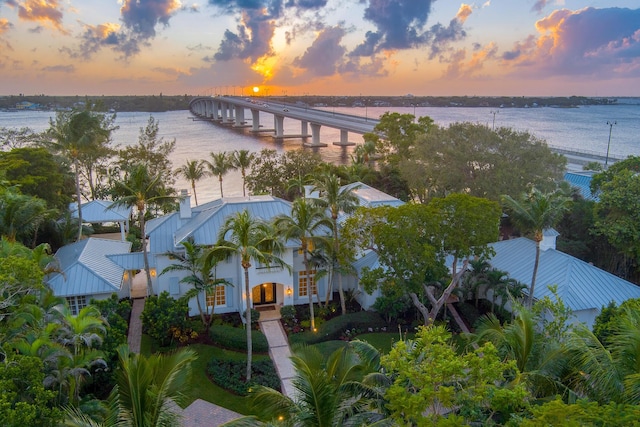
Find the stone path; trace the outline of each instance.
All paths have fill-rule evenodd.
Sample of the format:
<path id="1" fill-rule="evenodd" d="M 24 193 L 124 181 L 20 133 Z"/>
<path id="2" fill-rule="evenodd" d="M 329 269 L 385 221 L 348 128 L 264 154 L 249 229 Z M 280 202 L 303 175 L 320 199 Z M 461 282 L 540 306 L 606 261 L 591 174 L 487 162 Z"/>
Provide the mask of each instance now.
<path id="1" fill-rule="evenodd" d="M 140 318 L 142 312 L 144 308 L 145 300 L 144 298 L 138 298 L 133 300 L 132 311 L 131 311 L 128 335 L 128 342 L 129 348 L 132 353 L 140 353 L 142 332 L 142 322 Z"/>
<path id="2" fill-rule="evenodd" d="M 293 399 L 295 390 L 291 381 L 294 376 L 294 372 L 293 365 L 290 359 L 291 353 L 287 337 L 283 329 L 279 319 L 272 319 L 268 320 L 260 320 L 260 327 L 265 335 L 269 344 L 269 354 L 275 366 L 282 383 L 282 393 Z"/>

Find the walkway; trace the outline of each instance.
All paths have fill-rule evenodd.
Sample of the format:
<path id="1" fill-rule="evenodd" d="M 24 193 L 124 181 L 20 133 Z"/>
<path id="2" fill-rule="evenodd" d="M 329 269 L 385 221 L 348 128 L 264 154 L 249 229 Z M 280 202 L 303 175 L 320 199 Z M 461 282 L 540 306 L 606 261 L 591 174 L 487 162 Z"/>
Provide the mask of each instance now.
<path id="1" fill-rule="evenodd" d="M 269 354 L 275 366 L 281 381 L 282 387 L 282 393 L 286 396 L 293 398 L 295 390 L 291 381 L 294 376 L 294 372 L 293 365 L 290 359 L 291 353 L 287 337 L 281 325 L 279 311 L 271 311 L 261 312 L 259 323 L 262 331 L 266 337 L 269 344 Z"/>
<path id="2" fill-rule="evenodd" d="M 140 353 L 141 346 L 142 328 L 141 314 L 144 308 L 145 300 L 144 298 L 138 298 L 133 300 L 133 303 L 130 318 L 128 336 L 128 343 L 130 351 L 137 354 Z"/>

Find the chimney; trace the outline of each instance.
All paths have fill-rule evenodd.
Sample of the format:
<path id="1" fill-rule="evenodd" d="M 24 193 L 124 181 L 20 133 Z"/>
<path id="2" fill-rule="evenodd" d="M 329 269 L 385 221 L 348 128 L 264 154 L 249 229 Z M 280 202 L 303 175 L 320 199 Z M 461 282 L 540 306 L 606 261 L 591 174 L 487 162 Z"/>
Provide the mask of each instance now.
<path id="1" fill-rule="evenodd" d="M 180 193 L 180 202 L 179 206 L 180 214 L 180 219 L 190 219 L 192 215 L 190 200 L 190 197 L 186 189 L 182 189 Z"/>
<path id="2" fill-rule="evenodd" d="M 540 248 L 543 252 L 548 249 L 556 249 L 556 238 L 561 234 L 552 228 L 548 228 L 543 231 L 543 237 L 540 243 Z"/>

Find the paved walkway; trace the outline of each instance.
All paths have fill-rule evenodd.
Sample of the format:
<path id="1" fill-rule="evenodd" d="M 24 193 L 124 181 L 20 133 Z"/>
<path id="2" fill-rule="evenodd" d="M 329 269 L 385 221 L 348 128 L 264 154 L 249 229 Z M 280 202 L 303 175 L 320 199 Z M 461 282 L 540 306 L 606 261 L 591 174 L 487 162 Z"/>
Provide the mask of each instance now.
<path id="1" fill-rule="evenodd" d="M 268 312 L 264 312 L 269 314 L 263 317 L 261 312 L 260 325 L 262 331 L 265 335 L 269 344 L 269 353 L 282 383 L 282 391 L 284 395 L 293 398 L 295 390 L 291 381 L 294 376 L 294 370 L 293 365 L 290 359 L 291 353 L 287 337 L 282 327 L 279 314 L 276 316 Z"/>
<path id="2" fill-rule="evenodd" d="M 144 308 L 145 300 L 144 298 L 133 299 L 132 311 L 131 311 L 128 335 L 128 342 L 129 348 L 132 353 L 140 353 L 142 332 L 142 322 L 140 318 L 142 312 Z"/>

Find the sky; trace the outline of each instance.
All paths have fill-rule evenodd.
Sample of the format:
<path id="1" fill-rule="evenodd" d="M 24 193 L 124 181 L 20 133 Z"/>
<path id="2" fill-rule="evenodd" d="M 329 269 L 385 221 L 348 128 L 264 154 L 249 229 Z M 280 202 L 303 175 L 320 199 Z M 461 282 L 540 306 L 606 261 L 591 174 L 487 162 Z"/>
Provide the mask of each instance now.
<path id="1" fill-rule="evenodd" d="M 467 3 L 454 0 L 205 0 L 189 2 L 177 0 L 0 0 L 0 95 L 34 94 L 59 95 L 249 95 L 257 88 L 257 95 L 340 95 L 363 96 L 380 95 L 451 96 L 579 96 L 602 97 L 640 96 L 640 0 L 483 0 Z"/>

